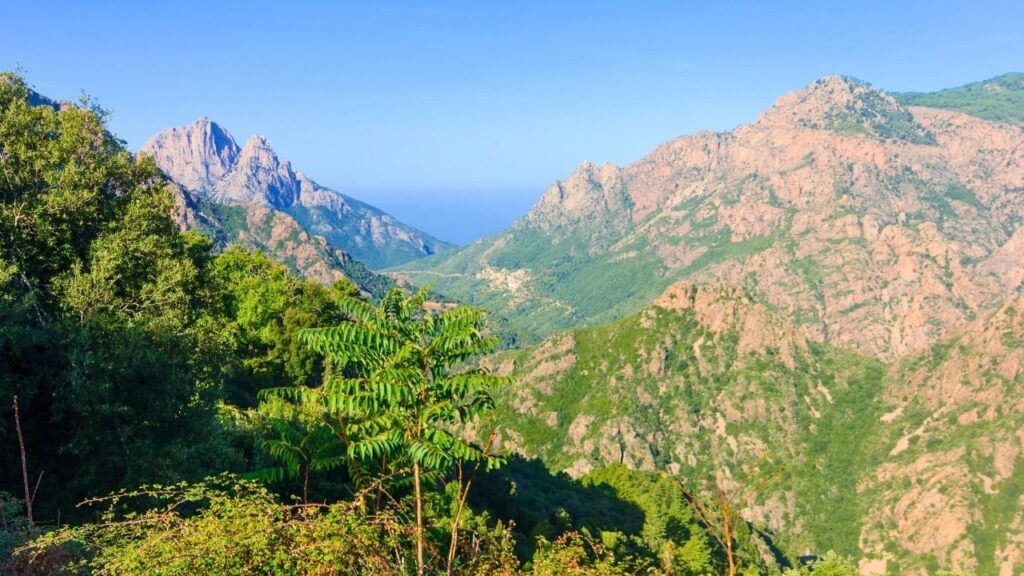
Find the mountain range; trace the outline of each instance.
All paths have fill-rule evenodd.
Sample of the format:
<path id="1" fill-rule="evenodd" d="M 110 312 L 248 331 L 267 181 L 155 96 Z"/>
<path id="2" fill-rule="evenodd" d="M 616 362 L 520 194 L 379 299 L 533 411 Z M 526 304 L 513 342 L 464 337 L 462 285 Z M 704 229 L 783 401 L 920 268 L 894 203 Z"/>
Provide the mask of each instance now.
<path id="1" fill-rule="evenodd" d="M 628 167 L 585 162 L 567 179 L 555 182 L 528 214 L 502 234 L 479 241 L 462 250 L 416 261 L 393 269 L 416 284 L 429 282 L 453 298 L 475 302 L 505 316 L 519 339 L 532 343 L 560 329 L 599 324 L 640 310 L 676 280 L 740 286 L 828 342 L 889 361 L 924 348 L 947 332 L 995 309 L 1021 286 L 1024 201 L 1024 130 L 1019 122 L 998 122 L 949 109 L 904 105 L 923 96 L 898 98 L 852 78 L 831 75 L 783 97 L 754 122 L 724 133 L 704 132 L 671 140 Z M 1019 95 L 1017 75 L 988 81 L 992 88 Z"/>
<path id="2" fill-rule="evenodd" d="M 765 466 L 773 474 L 741 512 L 765 544 L 814 555 L 830 548 L 859 557 L 864 574 L 926 574 L 941 566 L 1003 576 L 1024 573 L 1024 403 L 1024 300 L 1024 75 L 1010 74 L 935 93 L 888 93 L 851 77 L 828 76 L 783 97 L 754 121 L 728 132 L 704 132 L 671 140 L 629 166 L 584 162 L 568 178 L 555 182 L 526 215 L 502 233 L 456 250 L 362 203 L 320 186 L 278 158 L 265 139 L 255 136 L 240 147 L 226 130 L 206 119 L 160 133 L 141 147 L 176 184 L 177 216 L 181 227 L 200 229 L 222 242 L 240 241 L 267 251 L 306 276 L 325 282 L 348 276 L 374 295 L 396 282 L 432 285 L 445 298 L 474 303 L 490 311 L 511 348 L 486 362 L 493 371 L 518 377 L 517 386 L 500 392 L 494 428 L 500 446 L 577 476 L 611 463 L 672 473 L 698 489 L 702 480 L 732 487 Z"/>
<path id="3" fill-rule="evenodd" d="M 671 140 L 630 166 L 583 164 L 568 178 L 554 183 L 529 213 L 505 232 L 452 252 L 407 263 L 391 270 L 404 282 L 429 283 L 451 298 L 478 303 L 500 317 L 496 326 L 518 345 L 488 362 L 493 371 L 517 376 L 518 386 L 502 392 L 494 428 L 500 445 L 577 476 L 609 463 L 670 472 L 699 489 L 705 481 L 735 487 L 760 468 L 772 474 L 741 513 L 766 543 L 813 555 L 832 548 L 858 557 L 864 574 L 931 574 L 941 567 L 1002 576 L 1024 573 L 1024 325 L 1021 291 L 1024 274 L 1024 75 L 1012 74 L 936 93 L 890 94 L 850 77 L 829 76 L 782 97 L 752 123 L 724 133 L 706 132 Z"/>
<path id="4" fill-rule="evenodd" d="M 212 207 L 232 207 L 247 224 L 230 231 L 233 240 L 238 232 L 243 234 L 243 239 L 274 252 L 278 239 L 294 236 L 296 241 L 280 254 L 285 260 L 296 258 L 294 252 L 302 250 L 318 254 L 316 263 L 298 267 L 298 271 L 322 280 L 328 269 L 337 269 L 331 259 L 358 261 L 374 270 L 450 249 L 451 245 L 402 223 L 383 211 L 323 186 L 293 168 L 290 162 L 281 160 L 265 138 L 253 135 L 241 147 L 226 129 L 204 117 L 187 126 L 167 129 L 154 136 L 140 148 L 139 153 L 153 158 L 157 164 L 189 197 L 180 200 L 178 205 L 196 208 L 202 200 Z M 298 248 L 312 242 L 312 248 Z"/>

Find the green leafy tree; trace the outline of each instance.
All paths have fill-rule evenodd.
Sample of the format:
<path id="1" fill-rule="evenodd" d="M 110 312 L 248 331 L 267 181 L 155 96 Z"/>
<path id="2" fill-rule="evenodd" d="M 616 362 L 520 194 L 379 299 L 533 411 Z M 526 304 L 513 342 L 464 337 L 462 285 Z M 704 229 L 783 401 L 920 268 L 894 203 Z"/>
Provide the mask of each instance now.
<path id="1" fill-rule="evenodd" d="M 310 397 L 303 397 L 298 404 L 275 397 L 268 397 L 258 408 L 252 417 L 260 422 L 264 428 L 260 444 L 272 457 L 284 465 L 277 467 L 261 469 L 251 475 L 266 481 L 276 481 L 288 478 L 300 478 L 302 485 L 302 501 L 308 503 L 310 478 L 313 473 L 331 471 L 344 467 L 348 460 L 343 446 L 333 431 L 320 417 L 319 406 L 310 405 Z"/>
<path id="2" fill-rule="evenodd" d="M 343 319 L 336 303 L 339 298 L 358 296 L 358 289 L 349 281 L 340 281 L 329 287 L 296 277 L 282 264 L 273 261 L 265 254 L 232 244 L 210 261 L 204 272 L 210 312 L 217 317 L 218 330 L 228 352 L 224 368 L 228 400 L 235 405 L 244 408 L 255 406 L 259 390 L 284 385 L 311 385 L 323 378 L 322 360 L 297 339 L 297 333 L 304 328 L 337 324 Z"/>
<path id="3" fill-rule="evenodd" d="M 13 395 L 19 396 L 30 470 L 44 472 L 39 492 L 41 514 L 52 515 L 61 506 L 67 514 L 80 497 L 140 482 L 200 475 L 209 465 L 230 463 L 230 457 L 220 449 L 213 406 L 220 393 L 215 346 L 203 305 L 197 256 L 171 219 L 171 197 L 164 178 L 150 160 L 138 160 L 105 128 L 106 113 L 86 100 L 80 105 L 41 105 L 20 77 L 7 73 L 0 77 L 0 331 L 0 362 L 0 393 L 6 406 Z M 11 416 L 5 408 L 0 419 L 0 443 L 11 446 Z M 19 468 L 0 450 L 0 482 L 11 485 L 10 472 Z"/>
<path id="4" fill-rule="evenodd" d="M 327 357 L 336 369 L 318 389 L 277 389 L 275 394 L 293 398 L 313 394 L 320 398 L 332 427 L 344 442 L 353 468 L 370 461 L 379 465 L 379 471 L 411 469 L 416 523 L 416 560 L 419 574 L 424 571 L 424 538 L 423 489 L 424 477 L 451 470 L 456 463 L 478 462 L 492 468 L 501 461 L 461 438 L 459 428 L 494 408 L 489 390 L 510 380 L 469 364 L 471 359 L 494 350 L 497 340 L 484 334 L 482 310 L 464 306 L 441 309 L 428 303 L 426 288 L 408 296 L 402 289 L 393 289 L 375 306 L 351 296 L 341 300 L 340 307 L 351 320 L 335 327 L 303 330 L 298 335 L 310 348 Z M 457 521 L 453 526 L 453 541 L 457 534 Z"/>
<path id="5" fill-rule="evenodd" d="M 643 510 L 644 523 L 640 535 L 642 540 L 640 549 L 646 549 L 656 553 L 664 570 L 670 574 L 702 575 L 716 572 L 715 560 L 710 544 L 711 537 L 706 529 L 699 524 L 682 489 L 676 480 L 667 474 L 632 470 L 621 464 L 615 464 L 589 472 L 582 480 L 584 485 L 613 487 L 617 497 L 624 501 L 634 503 Z"/>

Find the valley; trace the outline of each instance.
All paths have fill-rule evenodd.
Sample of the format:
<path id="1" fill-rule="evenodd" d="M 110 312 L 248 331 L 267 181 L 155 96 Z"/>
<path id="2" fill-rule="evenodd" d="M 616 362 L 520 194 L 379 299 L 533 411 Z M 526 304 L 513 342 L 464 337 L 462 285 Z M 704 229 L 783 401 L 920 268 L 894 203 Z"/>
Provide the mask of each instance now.
<path id="1" fill-rule="evenodd" d="M 747 125 L 680 136 L 627 165 L 585 163 L 546 190 L 529 212 L 503 232 L 457 248 L 299 173 L 259 135 L 240 144 L 208 117 L 158 133 L 134 153 L 110 133 L 96 109 L 42 97 L 14 73 L 0 77 L 0 159 L 5 169 L 0 217 L 0 398 L 18 399 L 17 427 L 0 426 L 0 441 L 19 446 L 18 458 L 5 453 L 0 477 L 4 568 L 16 574 L 56 574 L 76 564 L 83 574 L 191 573 L 198 564 L 182 547 L 243 546 L 244 553 L 203 552 L 212 573 L 493 574 L 736 574 L 809 575 L 959 574 L 1024 575 L 1024 84 L 1017 73 L 931 93 L 890 93 L 848 76 L 827 76 L 784 95 Z M 105 514 L 79 508 L 81 501 L 112 503 Z M 30 468 L 41 493 L 33 520 Z"/>

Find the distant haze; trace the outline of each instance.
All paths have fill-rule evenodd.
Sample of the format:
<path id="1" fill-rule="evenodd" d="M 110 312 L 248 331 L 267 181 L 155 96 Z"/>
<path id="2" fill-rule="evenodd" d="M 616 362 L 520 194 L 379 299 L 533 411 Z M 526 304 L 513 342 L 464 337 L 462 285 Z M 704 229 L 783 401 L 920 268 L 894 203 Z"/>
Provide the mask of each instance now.
<path id="1" fill-rule="evenodd" d="M 488 189 L 464 190 L 367 191 L 339 186 L 339 190 L 388 212 L 400 220 L 443 240 L 462 245 L 468 244 L 479 238 L 496 234 L 503 230 L 528 211 L 544 191 L 543 187 L 532 189 L 500 190 Z"/>

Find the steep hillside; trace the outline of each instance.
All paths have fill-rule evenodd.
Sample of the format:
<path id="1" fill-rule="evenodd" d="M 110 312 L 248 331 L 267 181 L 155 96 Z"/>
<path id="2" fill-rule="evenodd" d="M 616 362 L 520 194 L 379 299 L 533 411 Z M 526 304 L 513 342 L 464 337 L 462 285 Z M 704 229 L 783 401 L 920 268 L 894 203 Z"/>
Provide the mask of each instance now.
<path id="1" fill-rule="evenodd" d="M 165 130 L 152 138 L 141 147 L 140 153 L 152 156 L 163 171 L 184 188 L 219 205 L 251 205 L 264 206 L 288 216 L 300 225 L 307 234 L 324 237 L 332 248 L 340 249 L 374 269 L 401 263 L 448 249 L 449 245 L 400 222 L 380 210 L 324 187 L 292 168 L 290 162 L 281 160 L 264 137 L 253 136 L 240 148 L 227 130 L 206 118 L 201 118 L 189 126 Z"/>
<path id="2" fill-rule="evenodd" d="M 996 123 L 954 111 L 904 106 L 888 94 L 850 78 L 832 76 L 783 97 L 753 123 L 726 133 L 701 133 L 672 140 L 629 167 L 585 163 L 567 179 L 554 184 L 527 215 L 502 234 L 457 251 L 394 268 L 413 282 L 430 282 L 452 297 L 472 301 L 508 318 L 521 336 L 534 341 L 562 328 L 601 323 L 637 311 L 677 279 L 742 286 L 825 341 L 888 360 L 925 347 L 947 332 L 994 308 L 1020 288 L 1019 225 L 1024 215 L 1024 128 Z"/>
<path id="3" fill-rule="evenodd" d="M 501 445 L 577 475 L 613 462 L 644 470 L 669 470 L 699 489 L 707 479 L 738 486 L 756 470 L 778 473 L 747 505 L 742 515 L 786 550 L 813 555 L 832 548 L 861 558 L 864 574 L 933 574 L 938 567 L 971 571 L 983 575 L 1015 575 L 1024 571 L 1024 401 L 1024 299 L 1006 306 L 890 368 L 876 360 L 818 342 L 815 337 L 733 287 L 696 287 L 684 282 L 673 286 L 648 309 L 604 326 L 575 330 L 551 337 L 534 348 L 506 353 L 492 368 L 519 376 L 519 385 L 502 397 L 497 424 Z"/>
<path id="4" fill-rule="evenodd" d="M 1015 299 L 984 320 L 977 321 L 918 355 L 903 360 L 893 369 L 884 397 L 883 464 L 861 482 L 866 493 L 873 494 L 861 537 L 863 550 L 877 559 L 894 561 L 904 574 L 938 565 L 951 565 L 980 574 L 1018 575 L 1024 573 L 1024 409 L 1024 299 Z"/>
<path id="5" fill-rule="evenodd" d="M 923 106 L 947 109 L 962 112 L 993 121 L 1024 124 L 1024 73 L 1009 73 L 991 79 L 962 86 L 928 93 L 915 92 L 894 94 L 895 99 L 908 106 Z"/>
<path id="6" fill-rule="evenodd" d="M 811 334 L 751 300 L 743 291 L 726 287 L 697 287 L 684 283 L 673 286 L 650 308 L 606 326 L 571 331 L 551 338 L 531 349 L 513 352 L 498 360 L 495 369 L 520 375 L 519 385 L 506 393 L 497 419 L 502 445 L 579 476 L 602 464 L 621 463 L 640 470 L 671 470 L 700 490 L 707 479 L 734 485 L 760 468 L 762 473 L 776 471 L 779 475 L 761 490 L 744 515 L 783 546 L 799 553 L 832 550 L 856 553 L 863 508 L 856 489 L 859 475 L 873 469 L 878 451 L 872 448 L 885 367 L 878 361 L 817 342 Z"/>
<path id="7" fill-rule="evenodd" d="M 237 242 L 263 251 L 301 276 L 327 285 L 347 277 L 370 295 L 380 296 L 395 284 L 390 277 L 374 272 L 342 250 L 329 245 L 323 237 L 310 235 L 292 216 L 260 203 L 236 204 L 220 204 L 199 196 L 177 185 L 172 184 L 175 201 L 174 219 L 181 230 L 198 230 L 215 241 L 221 249 L 231 242 Z"/>

